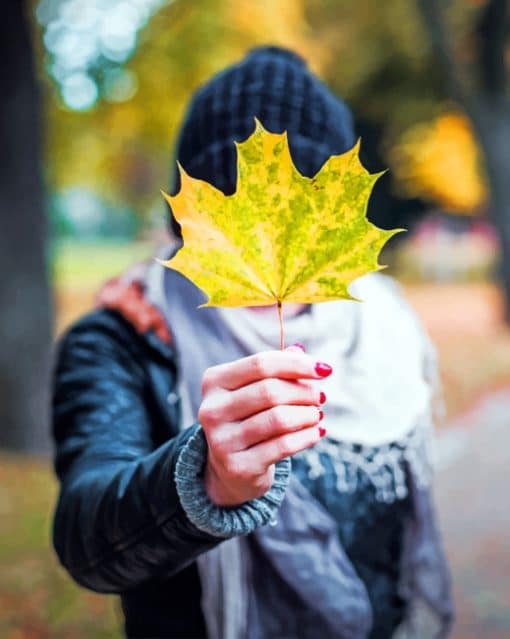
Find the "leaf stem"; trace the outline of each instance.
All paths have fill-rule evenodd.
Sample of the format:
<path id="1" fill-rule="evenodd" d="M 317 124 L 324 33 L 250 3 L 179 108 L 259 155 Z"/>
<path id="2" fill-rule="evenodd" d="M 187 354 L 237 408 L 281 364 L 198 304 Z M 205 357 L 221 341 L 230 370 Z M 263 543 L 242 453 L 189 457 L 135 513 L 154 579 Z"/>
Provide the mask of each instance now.
<path id="1" fill-rule="evenodd" d="M 282 306 L 282 302 L 278 299 L 277 305 L 277 309 L 280 328 L 280 349 L 283 351 L 285 347 L 284 332 L 283 315 Z"/>

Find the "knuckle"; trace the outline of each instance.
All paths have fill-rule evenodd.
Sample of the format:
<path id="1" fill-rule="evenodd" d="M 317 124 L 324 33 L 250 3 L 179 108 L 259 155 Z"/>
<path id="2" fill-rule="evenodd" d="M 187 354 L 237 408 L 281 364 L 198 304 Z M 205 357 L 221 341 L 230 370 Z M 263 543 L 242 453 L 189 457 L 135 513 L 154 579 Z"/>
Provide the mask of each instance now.
<path id="1" fill-rule="evenodd" d="M 206 395 L 214 386 L 215 375 L 214 368 L 209 368 L 204 371 L 202 378 L 202 384 L 201 389 L 202 391 L 202 395 Z"/>
<path id="2" fill-rule="evenodd" d="M 268 411 L 268 416 L 269 426 L 271 430 L 275 430 L 279 431 L 287 428 L 287 422 L 285 418 L 285 412 L 282 406 L 275 406 Z"/>
<path id="3" fill-rule="evenodd" d="M 316 391 L 316 386 L 309 381 L 305 379 L 301 379 L 297 381 L 297 385 L 302 392 L 307 393 L 315 393 Z M 317 396 L 320 391 L 318 389 L 317 391 Z"/>
<path id="4" fill-rule="evenodd" d="M 216 405 L 208 401 L 204 401 L 201 405 L 198 412 L 198 420 L 201 425 L 205 428 L 213 426 L 221 422 L 222 412 L 220 408 Z"/>
<path id="5" fill-rule="evenodd" d="M 211 410 L 208 405 L 203 402 L 199 408 L 197 416 L 200 423 L 204 428 L 208 428 L 207 427 L 211 421 Z"/>
<path id="6" fill-rule="evenodd" d="M 209 448 L 217 454 L 222 450 L 223 439 L 221 435 L 218 430 L 214 429 L 207 433 L 207 441 Z"/>
<path id="7" fill-rule="evenodd" d="M 277 397 L 276 390 L 274 386 L 273 380 L 267 379 L 260 382 L 260 394 L 265 403 L 269 405 L 273 405 L 277 403 Z"/>
<path id="8" fill-rule="evenodd" d="M 252 357 L 252 363 L 253 371 L 257 377 L 262 378 L 267 377 L 268 373 L 268 368 L 265 359 L 262 354 L 257 354 Z"/>
<path id="9" fill-rule="evenodd" d="M 291 441 L 287 436 L 280 437 L 275 443 L 277 449 L 277 453 L 280 458 L 284 458 L 292 455 L 294 451 L 292 445 Z"/>
<path id="10" fill-rule="evenodd" d="M 319 404 L 320 396 L 320 390 L 314 386 L 306 382 L 300 381 L 299 386 L 299 392 L 304 402 L 312 404 Z"/>

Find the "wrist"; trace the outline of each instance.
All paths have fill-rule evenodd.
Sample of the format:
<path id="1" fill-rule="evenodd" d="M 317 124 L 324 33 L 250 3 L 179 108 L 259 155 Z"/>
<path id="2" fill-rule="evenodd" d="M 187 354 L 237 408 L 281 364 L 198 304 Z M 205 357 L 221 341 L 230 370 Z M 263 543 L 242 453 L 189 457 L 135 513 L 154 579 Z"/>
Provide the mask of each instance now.
<path id="1" fill-rule="evenodd" d="M 217 471 L 214 464 L 209 457 L 205 465 L 204 478 L 204 486 L 207 495 L 214 505 L 221 507 L 231 507 L 241 505 L 246 500 L 241 497 L 234 491 L 222 480 L 220 475 Z"/>
<path id="2" fill-rule="evenodd" d="M 261 475 L 254 476 L 247 482 L 231 476 L 226 476 L 218 470 L 212 458 L 209 457 L 206 463 L 204 473 L 204 486 L 206 493 L 211 501 L 217 506 L 222 507 L 237 507 L 248 501 L 262 497 L 267 492 L 271 489 L 275 476 L 275 465 L 273 464 Z"/>
<path id="3" fill-rule="evenodd" d="M 175 478 L 177 490 L 181 504 L 190 522 L 200 530 L 216 537 L 226 539 L 251 533 L 257 528 L 266 524 L 273 519 L 284 497 L 290 474 L 290 462 L 288 458 L 277 462 L 271 474 L 272 481 L 269 490 L 259 492 L 262 496 L 254 499 L 247 496 L 237 500 L 238 506 L 222 507 L 213 503 L 205 488 L 205 474 L 209 453 L 204 432 L 200 427 L 196 427 L 194 432 L 183 447 L 179 455 L 175 469 Z M 231 480 L 228 489 L 235 485 L 239 491 L 240 482 Z"/>

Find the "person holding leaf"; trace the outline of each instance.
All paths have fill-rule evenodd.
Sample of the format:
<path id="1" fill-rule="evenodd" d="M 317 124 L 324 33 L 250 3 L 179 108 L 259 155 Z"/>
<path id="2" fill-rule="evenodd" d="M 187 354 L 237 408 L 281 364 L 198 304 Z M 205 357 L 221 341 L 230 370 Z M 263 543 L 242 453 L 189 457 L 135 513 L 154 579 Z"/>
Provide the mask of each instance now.
<path id="1" fill-rule="evenodd" d="M 155 261 L 107 283 L 98 298 L 98 308 L 71 328 L 60 344 L 54 383 L 54 430 L 57 474 L 62 484 L 54 522 L 54 545 L 62 563 L 77 582 L 96 591 L 121 594 L 127 637 L 185 639 L 386 639 L 406 630 L 414 637 L 447 637 L 452 619 L 449 579 L 432 508 L 430 448 L 436 372 L 433 351 L 415 316 L 391 280 L 378 274 L 377 254 L 393 232 L 381 231 L 365 220 L 366 203 L 375 179 L 360 164 L 350 112 L 292 51 L 264 46 L 213 78 L 192 98 L 178 141 L 173 196 L 169 196 L 175 242 Z"/>

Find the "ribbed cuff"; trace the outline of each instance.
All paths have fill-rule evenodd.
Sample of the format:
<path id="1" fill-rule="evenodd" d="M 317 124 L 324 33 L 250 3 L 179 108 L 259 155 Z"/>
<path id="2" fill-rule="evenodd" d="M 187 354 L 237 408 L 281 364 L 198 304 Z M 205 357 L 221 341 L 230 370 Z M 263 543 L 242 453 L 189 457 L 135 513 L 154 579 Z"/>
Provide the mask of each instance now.
<path id="1" fill-rule="evenodd" d="M 214 536 L 225 538 L 248 534 L 271 521 L 283 500 L 289 479 L 291 464 L 290 459 L 284 459 L 276 464 L 273 485 L 262 497 L 246 502 L 236 507 L 221 507 L 214 504 L 207 495 L 204 484 L 202 474 L 207 457 L 207 442 L 201 426 L 197 426 L 196 431 L 188 440 L 179 454 L 175 469 L 175 478 L 178 494 L 183 508 L 189 520 L 199 529 Z"/>

